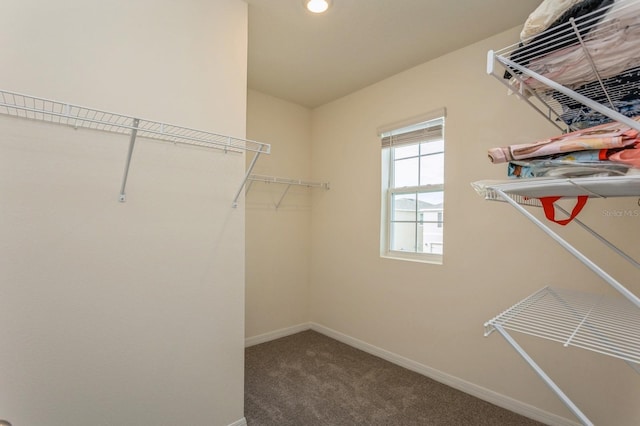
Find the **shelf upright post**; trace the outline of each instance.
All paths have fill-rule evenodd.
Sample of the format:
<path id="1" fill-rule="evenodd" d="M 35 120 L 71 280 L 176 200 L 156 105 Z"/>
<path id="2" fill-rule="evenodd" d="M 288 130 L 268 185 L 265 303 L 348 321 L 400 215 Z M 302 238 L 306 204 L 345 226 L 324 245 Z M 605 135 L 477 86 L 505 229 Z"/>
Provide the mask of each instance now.
<path id="1" fill-rule="evenodd" d="M 120 202 L 126 202 L 126 197 L 125 191 L 128 175 L 128 173 L 132 156 L 136 138 L 139 124 L 139 119 L 135 118 L 133 121 L 133 125 L 131 133 L 129 146 L 127 158 L 125 168 L 119 199 Z"/>

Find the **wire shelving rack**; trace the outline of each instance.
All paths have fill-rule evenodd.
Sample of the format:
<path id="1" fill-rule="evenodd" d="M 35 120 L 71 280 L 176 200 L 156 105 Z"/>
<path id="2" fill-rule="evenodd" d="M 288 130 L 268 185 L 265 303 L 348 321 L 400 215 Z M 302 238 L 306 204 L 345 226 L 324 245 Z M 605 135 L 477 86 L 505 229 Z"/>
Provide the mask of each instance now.
<path id="1" fill-rule="evenodd" d="M 4 90 L 0 90 L 0 113 L 10 116 L 68 126 L 76 129 L 81 128 L 120 134 L 129 136 L 130 141 L 119 198 L 121 202 L 126 201 L 126 185 L 135 143 L 138 137 L 166 142 L 196 146 L 235 153 L 248 152 L 253 152 L 254 156 L 233 201 L 233 207 L 237 207 L 237 200 L 248 179 L 257 160 L 261 154 L 270 154 L 270 145 L 256 141 L 238 138 L 171 124 L 134 117 L 73 104 Z"/>

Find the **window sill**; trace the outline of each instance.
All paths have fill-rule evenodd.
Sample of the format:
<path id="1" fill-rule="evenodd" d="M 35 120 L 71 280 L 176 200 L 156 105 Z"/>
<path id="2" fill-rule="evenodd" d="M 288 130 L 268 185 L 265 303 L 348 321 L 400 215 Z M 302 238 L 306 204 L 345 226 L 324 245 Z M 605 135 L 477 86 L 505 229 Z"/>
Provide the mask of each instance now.
<path id="1" fill-rule="evenodd" d="M 429 254 L 423 255 L 414 253 L 394 252 L 387 252 L 380 255 L 381 258 L 385 259 L 405 261 L 421 263 L 441 265 L 443 264 L 443 255 L 437 255 Z"/>

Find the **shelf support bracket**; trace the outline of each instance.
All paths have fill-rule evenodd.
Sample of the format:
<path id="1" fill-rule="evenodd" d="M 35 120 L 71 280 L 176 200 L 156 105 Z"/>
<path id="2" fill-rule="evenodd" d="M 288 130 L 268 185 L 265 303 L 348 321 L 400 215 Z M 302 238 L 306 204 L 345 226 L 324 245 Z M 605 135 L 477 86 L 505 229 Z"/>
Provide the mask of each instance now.
<path id="1" fill-rule="evenodd" d="M 121 188 L 119 198 L 120 202 L 126 202 L 126 195 L 125 191 L 130 165 L 134 147 L 138 129 L 139 119 L 133 119 L 133 127 L 131 133 L 129 146 L 125 169 Z"/>
<path id="2" fill-rule="evenodd" d="M 257 161 L 259 157 L 262 152 L 260 151 L 256 151 L 252 160 L 246 172 L 240 187 L 235 196 L 233 200 L 232 207 L 237 209 L 238 204 L 237 200 L 242 192 Z"/>
<path id="3" fill-rule="evenodd" d="M 488 53 L 487 66 L 487 73 L 495 78 L 509 90 L 517 94 L 518 98 L 526 103 L 537 112 L 540 114 L 563 133 L 573 130 L 570 127 L 564 128 L 557 124 L 556 120 L 553 119 L 552 115 L 559 119 L 560 117 L 549 104 L 534 91 L 530 92 L 539 102 L 547 108 L 547 112 L 544 113 L 543 109 L 535 104 L 526 96 L 522 96 L 522 92 L 524 87 L 524 82 L 518 76 L 514 76 L 520 83 L 520 89 L 516 91 L 514 87 L 500 76 L 494 72 L 495 64 L 497 58 L 494 51 L 490 50 Z"/>
<path id="4" fill-rule="evenodd" d="M 535 362 L 524 350 L 500 325 L 494 324 L 495 330 L 499 332 L 503 337 L 518 353 L 530 366 L 536 373 L 562 401 L 567 407 L 580 421 L 584 426 L 593 426 L 593 424 L 586 416 L 553 381 Z"/>
<path id="5" fill-rule="evenodd" d="M 640 308 L 640 299 L 601 268 L 580 252 L 574 247 L 557 234 L 509 196 L 503 191 L 497 188 L 492 188 L 499 194 L 502 199 L 510 204 L 526 218 L 532 222 L 545 233 L 586 266 L 636 306 Z"/>
<path id="6" fill-rule="evenodd" d="M 275 205 L 276 209 L 278 209 L 281 203 L 285 197 L 291 186 L 291 184 L 288 184 L 286 187 L 279 200 Z"/>
<path id="7" fill-rule="evenodd" d="M 640 374 L 640 367 L 638 364 L 630 362 L 625 360 L 626 364 L 632 368 L 636 373 Z"/>
<path id="8" fill-rule="evenodd" d="M 249 192 L 253 183 L 253 180 L 249 179 L 248 178 L 248 183 L 246 185 L 245 196 Z"/>
<path id="9" fill-rule="evenodd" d="M 599 234 L 577 218 L 574 218 L 573 221 L 580 226 L 586 231 L 601 242 L 638 269 L 640 269 L 640 263 Z M 570 213 L 560 206 L 556 204 L 556 208 L 568 217 Z"/>

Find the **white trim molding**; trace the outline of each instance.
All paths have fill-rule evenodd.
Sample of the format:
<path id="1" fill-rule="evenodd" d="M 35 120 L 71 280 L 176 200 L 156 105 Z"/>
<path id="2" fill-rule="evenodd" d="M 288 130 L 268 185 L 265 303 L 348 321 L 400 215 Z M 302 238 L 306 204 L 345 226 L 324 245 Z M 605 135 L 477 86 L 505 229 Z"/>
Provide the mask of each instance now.
<path id="1" fill-rule="evenodd" d="M 228 425 L 229 426 L 247 426 L 246 418 L 244 417 Z"/>
<path id="2" fill-rule="evenodd" d="M 262 334 L 246 338 L 245 339 L 245 347 L 248 347 L 280 338 L 284 337 L 304 331 L 311 329 L 311 323 L 302 323 L 300 324 L 276 330 Z"/>
<path id="3" fill-rule="evenodd" d="M 347 335 L 319 324 L 311 322 L 310 329 L 325 335 L 346 344 L 405 368 L 423 375 L 444 384 L 495 405 L 526 417 L 554 426 L 579 426 L 579 424 L 569 419 L 548 412 L 501 394 L 448 374 L 386 350 Z"/>

